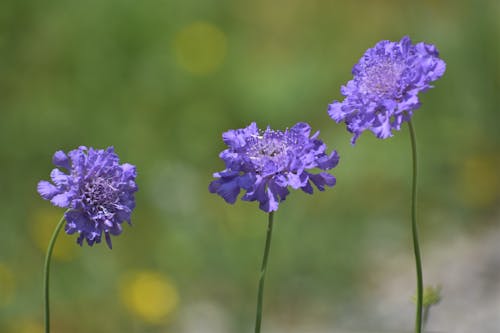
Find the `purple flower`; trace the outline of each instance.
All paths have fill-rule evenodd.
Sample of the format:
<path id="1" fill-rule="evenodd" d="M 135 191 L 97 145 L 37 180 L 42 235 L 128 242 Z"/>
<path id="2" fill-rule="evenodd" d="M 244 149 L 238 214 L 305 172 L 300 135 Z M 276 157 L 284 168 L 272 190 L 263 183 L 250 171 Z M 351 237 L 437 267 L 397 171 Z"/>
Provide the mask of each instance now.
<path id="1" fill-rule="evenodd" d="M 358 63 L 354 66 L 352 71 L 354 78 L 341 88 L 341 93 L 346 97 L 343 102 L 335 101 L 329 105 L 328 112 L 331 118 L 338 123 L 345 121 L 348 131 L 354 134 L 351 143 L 355 144 L 356 140 L 363 131 L 369 129 L 379 138 L 384 139 L 393 135 L 391 130 L 399 130 L 403 121 L 409 121 L 413 113 L 420 105 L 418 93 L 433 87 L 429 83 L 438 79 L 445 73 L 446 63 L 440 59 L 435 45 L 422 43 L 412 44 L 410 38 L 406 36 L 398 42 L 380 41 L 372 48 L 367 50 Z"/>
<path id="2" fill-rule="evenodd" d="M 40 181 L 37 188 L 40 195 L 46 200 L 50 200 L 53 205 L 69 209 L 65 214 L 66 223 L 65 228 L 66 234 L 80 233 L 76 243 L 82 245 L 84 238 L 91 247 L 95 243 L 100 243 L 103 232 L 109 248 L 113 248 L 110 235 L 119 235 L 122 230 L 121 224 L 126 221 L 130 224 L 131 213 L 135 206 L 134 192 L 138 189 L 135 182 L 136 174 L 135 166 L 128 164 L 119 164 L 119 158 L 114 152 L 113 146 L 103 150 L 98 150 L 82 146 L 77 149 L 73 150 L 66 154 L 62 151 L 57 151 L 53 157 L 53 164 L 58 167 L 52 170 L 50 174 L 53 184 L 47 181 Z M 68 172 L 64 173 L 58 168 L 65 168 Z"/>
<path id="3" fill-rule="evenodd" d="M 279 202 L 284 201 L 289 192 L 288 186 L 294 189 L 300 189 L 309 194 L 313 193 L 311 182 L 322 192 L 326 186 L 334 186 L 336 182 L 335 177 L 325 172 L 313 173 L 306 171 L 312 169 L 328 170 L 333 168 L 338 164 L 339 156 L 335 150 L 329 156 L 326 152 L 327 147 L 321 140 L 317 139 L 319 132 L 310 137 L 311 127 L 306 123 L 298 123 L 290 129 L 284 131 L 274 131 L 268 127 L 265 131 L 259 131 L 255 122 L 243 129 L 231 130 L 224 133 L 222 137 L 228 148 L 219 155 L 226 165 L 226 170 L 214 174 L 215 179 L 209 186 L 209 192 L 218 194 L 227 202 L 232 204 L 236 201 L 241 189 L 247 191 L 241 199 L 248 201 L 259 201 L 261 209 L 266 212 L 277 211 Z"/>

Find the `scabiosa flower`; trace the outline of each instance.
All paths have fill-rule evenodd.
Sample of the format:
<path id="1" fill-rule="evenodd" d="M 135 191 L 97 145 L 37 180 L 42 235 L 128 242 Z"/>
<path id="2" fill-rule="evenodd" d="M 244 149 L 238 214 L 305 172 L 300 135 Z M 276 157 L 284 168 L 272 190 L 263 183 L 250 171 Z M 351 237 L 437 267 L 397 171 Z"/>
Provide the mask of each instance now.
<path id="1" fill-rule="evenodd" d="M 288 186 L 294 189 L 301 189 L 305 192 L 310 194 L 314 191 L 311 182 L 322 192 L 326 186 L 333 187 L 336 182 L 335 177 L 326 172 L 312 173 L 307 170 L 313 169 L 328 170 L 334 168 L 340 159 L 335 150 L 329 156 L 326 152 L 327 146 L 318 138 L 319 132 L 310 137 L 311 129 L 307 123 L 298 123 L 285 131 L 276 131 L 269 128 L 260 132 L 255 123 L 251 123 L 247 128 L 227 131 L 222 135 L 224 143 L 229 147 L 219 155 L 226 165 L 226 170 L 214 174 L 215 179 L 209 186 L 209 192 L 218 194 L 227 202 L 233 204 L 236 200 L 242 188 L 246 192 L 242 199 L 248 201 L 259 201 L 261 209 L 266 212 L 276 211 L 280 202 L 284 200 L 289 193 Z"/>
<path id="2" fill-rule="evenodd" d="M 110 235 L 119 235 L 122 231 L 122 222 L 127 221 L 130 225 L 131 213 L 135 206 L 134 192 L 138 189 L 135 182 L 136 174 L 135 166 L 127 163 L 119 165 L 119 158 L 115 153 L 112 146 L 103 151 L 82 146 L 77 149 L 71 151 L 67 154 L 62 151 L 57 151 L 53 157 L 53 164 L 58 167 L 52 170 L 50 174 L 53 184 L 47 181 L 39 181 L 38 186 L 38 192 L 45 200 L 50 200 L 53 205 L 69 209 L 65 214 L 66 223 L 65 228 L 66 234 L 80 233 L 76 243 L 82 245 L 84 238 L 91 247 L 95 243 L 100 243 L 103 232 L 109 248 L 113 248 Z M 59 168 L 66 169 L 68 173 L 63 172 Z"/>
<path id="3" fill-rule="evenodd" d="M 433 87 L 429 83 L 438 79 L 444 74 L 446 66 L 445 62 L 439 58 L 438 52 L 435 46 L 431 44 L 419 43 L 413 45 L 409 37 L 405 36 L 399 42 L 383 41 L 378 42 L 373 48 L 367 50 L 361 59 L 353 68 L 352 73 L 354 78 L 341 88 L 341 93 L 346 97 L 343 102 L 335 101 L 329 105 L 328 112 L 331 118 L 338 123 L 345 121 L 348 131 L 354 134 L 351 143 L 355 144 L 356 140 L 363 131 L 369 129 L 379 138 L 383 139 L 392 136 L 392 130 L 399 130 L 403 121 L 409 121 L 413 113 L 420 105 L 418 93 Z"/>

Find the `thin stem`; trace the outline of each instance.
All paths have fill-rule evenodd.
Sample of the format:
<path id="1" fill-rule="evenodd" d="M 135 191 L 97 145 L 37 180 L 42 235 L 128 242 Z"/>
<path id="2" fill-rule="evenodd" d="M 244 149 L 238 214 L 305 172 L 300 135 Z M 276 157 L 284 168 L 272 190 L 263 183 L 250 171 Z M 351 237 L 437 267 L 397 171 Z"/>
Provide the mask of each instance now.
<path id="1" fill-rule="evenodd" d="M 263 300 L 264 282 L 267 264 L 271 241 L 272 233 L 274 212 L 270 212 L 269 215 L 267 231 L 265 247 L 261 269 L 259 284 L 257 303 L 257 311 L 256 318 L 255 333 L 260 333 L 261 324 L 262 318 L 262 306 Z"/>
<path id="2" fill-rule="evenodd" d="M 45 260 L 44 271 L 44 290 L 45 312 L 45 333 L 50 333 L 50 319 L 49 296 L 49 280 L 50 266 L 51 258 L 56 239 L 63 225 L 64 225 L 65 217 L 63 214 L 63 216 L 57 225 L 55 230 L 50 240 Z"/>
<path id="3" fill-rule="evenodd" d="M 416 216 L 417 179 L 417 153 L 415 132 L 411 120 L 408 123 L 410 134 L 412 150 L 413 168 L 412 193 L 411 215 L 412 221 L 412 231 L 413 243 L 416 267 L 417 281 L 417 305 L 416 312 L 415 333 L 421 333 L 422 327 L 422 314 L 423 292 L 423 280 L 422 267 L 419 243 Z"/>

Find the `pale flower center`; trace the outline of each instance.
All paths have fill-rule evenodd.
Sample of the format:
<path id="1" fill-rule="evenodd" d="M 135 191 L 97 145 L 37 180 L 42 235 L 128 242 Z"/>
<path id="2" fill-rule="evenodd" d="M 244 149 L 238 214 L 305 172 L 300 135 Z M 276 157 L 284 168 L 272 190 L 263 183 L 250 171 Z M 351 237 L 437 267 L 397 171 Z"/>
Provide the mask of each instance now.
<path id="1" fill-rule="evenodd" d="M 378 62 L 364 69 L 364 70 L 359 87 L 362 93 L 369 93 L 376 94 L 380 96 L 393 93 L 397 90 L 400 78 L 404 68 L 402 64 L 391 62 L 390 59 L 382 62 Z"/>
<path id="2" fill-rule="evenodd" d="M 271 162 L 278 172 L 279 171 L 286 167 L 288 144 L 281 133 L 272 133 L 271 137 L 265 136 L 255 136 L 253 144 L 248 148 L 247 155 L 255 166 L 257 171 L 262 171 L 267 166 L 268 168 Z"/>

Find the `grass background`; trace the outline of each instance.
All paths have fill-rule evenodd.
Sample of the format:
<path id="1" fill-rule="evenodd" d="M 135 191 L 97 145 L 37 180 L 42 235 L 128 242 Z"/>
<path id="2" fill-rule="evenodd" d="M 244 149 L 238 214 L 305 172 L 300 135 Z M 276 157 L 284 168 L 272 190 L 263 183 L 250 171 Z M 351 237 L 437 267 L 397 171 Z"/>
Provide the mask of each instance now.
<path id="1" fill-rule="evenodd" d="M 60 1 L 4 0 L 0 2 L 0 320 L 0 332 L 42 332 L 42 263 L 49 237 L 62 212 L 36 194 L 37 181 L 49 178 L 52 152 L 85 145 L 103 148 L 113 144 L 122 161 L 137 165 L 139 192 L 131 226 L 115 239 L 112 252 L 103 245 L 79 248 L 73 236 L 60 235 L 52 268 L 53 332 L 250 332 L 253 325 L 258 273 L 264 243 L 266 218 L 255 203 L 237 202 L 233 208 L 206 190 L 213 173 L 224 168 L 217 154 L 224 149 L 220 133 L 256 121 L 260 126 L 289 127 L 299 121 L 308 121 L 330 148 L 338 150 L 342 161 L 333 171 L 338 181 L 335 188 L 310 196 L 296 191 L 281 205 L 277 215 L 265 296 L 264 329 L 269 332 L 319 332 L 405 330 L 412 328 L 414 282 L 409 213 L 411 164 L 408 128 L 382 142 L 366 132 L 354 148 L 349 145 L 350 133 L 327 117 L 326 108 L 333 99 L 340 99 L 339 87 L 351 78 L 350 70 L 365 50 L 381 39 L 399 40 L 403 36 L 436 44 L 448 66 L 444 77 L 422 97 L 423 105 L 414 116 L 420 155 L 419 219 L 423 251 L 425 282 L 443 285 L 444 299 L 432 314 L 429 325 L 444 332 L 493 332 L 500 319 L 476 320 L 483 304 L 500 311 L 500 264 L 491 251 L 484 255 L 486 240 L 498 234 L 500 187 L 500 135 L 498 130 L 500 95 L 500 2 L 494 0 L 356 1 L 288 0 L 266 1 L 129 1 L 119 0 Z M 462 299 L 471 289 L 479 295 L 466 305 Z"/>

